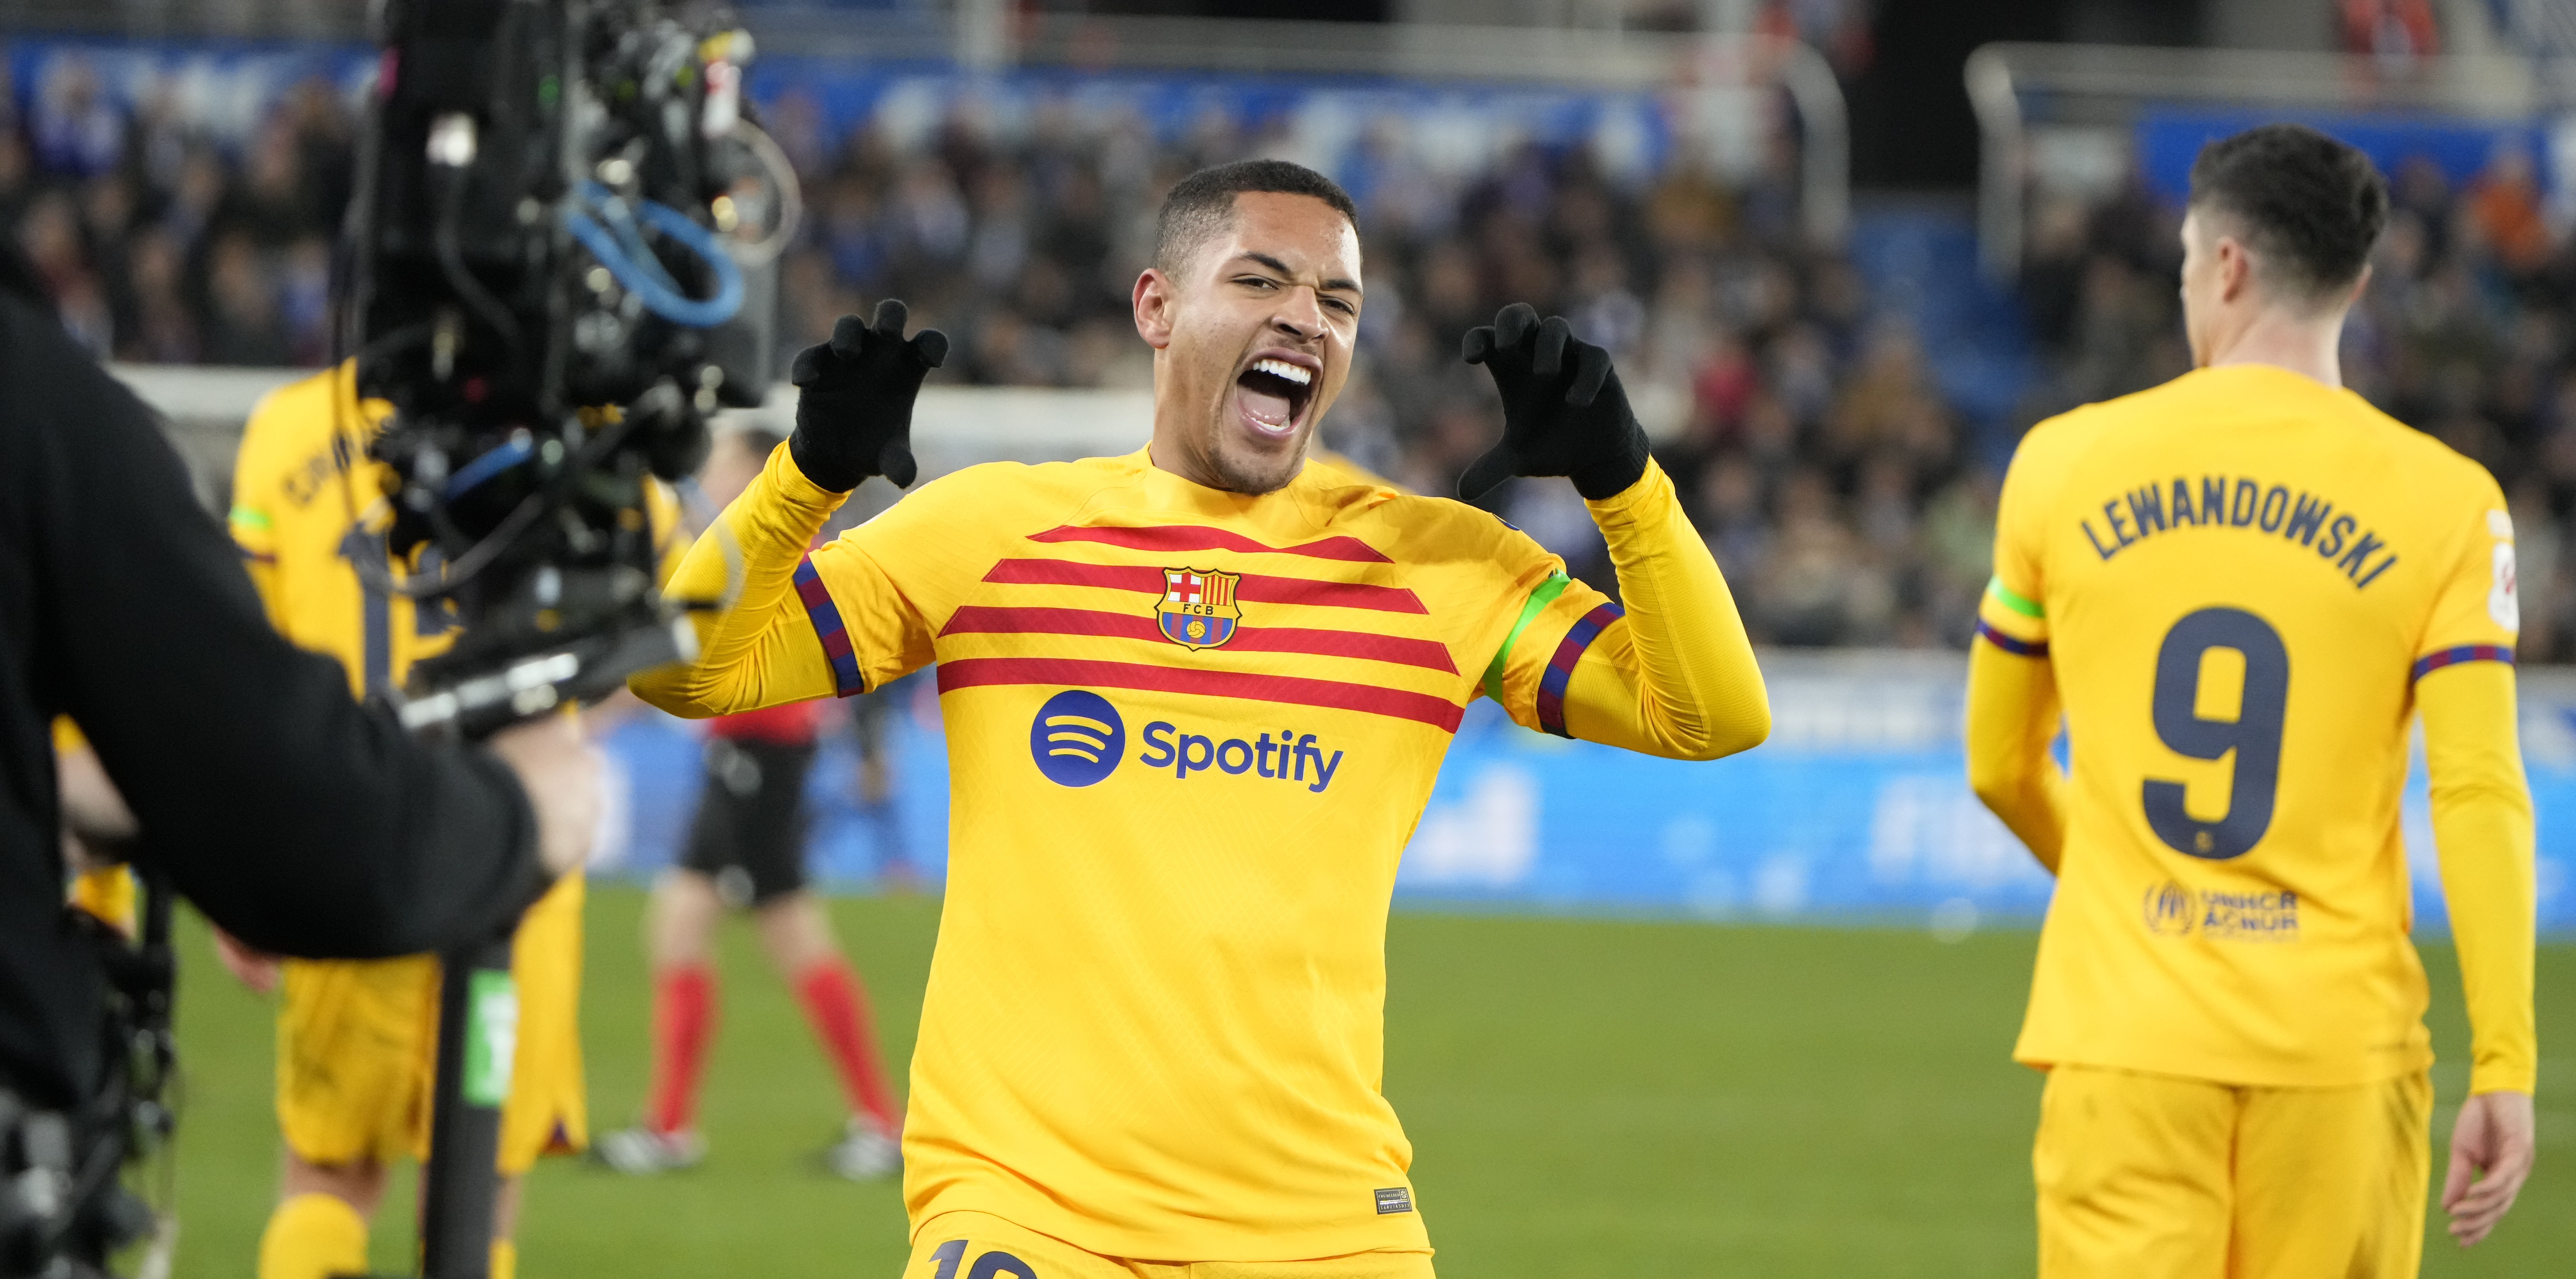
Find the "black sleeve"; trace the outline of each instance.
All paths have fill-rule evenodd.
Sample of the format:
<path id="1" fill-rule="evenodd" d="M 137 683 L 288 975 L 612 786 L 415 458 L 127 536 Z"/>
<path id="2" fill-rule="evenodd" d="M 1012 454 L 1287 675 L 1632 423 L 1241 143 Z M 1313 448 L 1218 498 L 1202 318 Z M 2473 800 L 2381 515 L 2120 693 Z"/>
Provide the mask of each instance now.
<path id="1" fill-rule="evenodd" d="M 4 479 L 31 503 L 38 687 L 85 731 L 143 827 L 138 857 L 154 862 L 216 923 L 260 949 L 314 957 L 377 957 L 424 951 L 495 932 L 542 891 L 534 815 L 510 770 L 485 750 L 425 744 L 352 700 L 338 665 L 294 648 L 271 629 L 229 537 L 194 499 L 184 467 L 143 404 L 84 355 L 50 319 L 13 301 L 0 304 L 0 405 L 33 473 Z"/>

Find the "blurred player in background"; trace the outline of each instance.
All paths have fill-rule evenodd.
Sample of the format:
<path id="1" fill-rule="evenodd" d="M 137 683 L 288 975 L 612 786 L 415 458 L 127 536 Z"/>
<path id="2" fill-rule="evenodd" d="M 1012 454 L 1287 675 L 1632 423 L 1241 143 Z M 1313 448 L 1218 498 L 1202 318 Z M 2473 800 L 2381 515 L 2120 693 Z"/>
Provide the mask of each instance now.
<path id="1" fill-rule="evenodd" d="M 1323 175 L 1277 160 L 1201 170 L 1174 186 L 1160 214 L 1154 264 L 1134 285 L 1134 322 L 1156 354 L 1151 445 L 1120 459 L 974 467 L 931 483 L 809 555 L 808 541 L 868 474 L 909 484 L 911 403 L 947 345 L 935 331 L 905 340 L 900 302 L 797 357 L 797 431 L 689 556 L 680 581 L 712 595 L 742 563 L 735 606 L 702 620 L 700 658 L 631 680 L 645 700 L 696 717 L 875 687 L 936 660 L 953 782 L 948 890 L 916 1053 L 903 1153 L 913 1248 L 907 1279 L 1122 1279 L 1209 1263 L 1244 1279 L 1427 1277 L 1431 1248 L 1409 1184 L 1411 1148 L 1381 1090 L 1385 920 L 1398 862 L 1469 700 L 1482 691 L 1526 727 L 1667 756 L 1708 759 L 1759 743 L 1770 721 L 1758 669 L 1725 582 L 1653 460 L 1605 352 L 1517 305 L 1467 339 L 1503 393 L 1505 440 L 1468 472 L 1478 494 L 1514 475 L 1570 475 L 1606 535 L 1626 614 L 1525 535 L 1467 504 L 1391 493 L 1307 454 L 1348 373 L 1362 300 L 1360 249 L 1351 200 Z"/>
<path id="2" fill-rule="evenodd" d="M 91 748 L 68 717 L 57 717 L 54 723 L 57 785 L 63 821 L 62 836 L 72 904 L 130 939 L 137 929 L 137 889 L 131 869 L 114 858 L 112 846 L 137 834 L 137 824 Z"/>
<path id="3" fill-rule="evenodd" d="M 431 954 L 372 961 L 276 961 L 218 935 L 227 964 L 254 990 L 284 989 L 278 1024 L 278 1116 L 286 1152 L 281 1198 L 261 1242 L 258 1279 L 320 1279 L 367 1270 L 367 1234 L 393 1158 L 425 1154 L 434 1069 L 440 969 Z M 359 698 L 399 688 L 414 662 L 442 651 L 453 641 L 454 620 L 443 602 L 421 606 L 362 577 L 360 562 L 397 576 L 435 575 L 435 563 L 395 564 L 383 540 L 390 518 L 380 464 L 365 453 L 391 406 L 357 398 L 353 363 L 271 392 L 254 411 L 239 447 L 230 525 L 274 625 L 296 644 L 339 660 Z M 587 1123 L 577 1022 L 584 878 L 577 870 L 561 878 L 524 916 L 514 936 L 512 964 L 520 1010 L 511 1091 L 503 1108 L 498 1164 L 502 1180 L 491 1260 L 493 1279 L 513 1279 L 520 1179 L 541 1153 L 577 1151 L 586 1141 Z M 676 506 L 658 486 L 660 528 L 677 533 Z"/>
<path id="4" fill-rule="evenodd" d="M 654 982 L 652 1069 L 646 1112 L 639 1126 L 604 1135 L 596 1150 L 601 1161 L 622 1173 L 647 1174 L 694 1166 L 705 1152 L 693 1118 L 698 1086 L 717 1018 L 717 983 L 711 951 L 714 928 L 726 905 L 749 906 L 760 941 L 779 974 L 790 983 L 837 1071 L 851 1110 L 841 1138 L 824 1153 L 833 1172 L 857 1180 L 899 1171 L 901 1115 L 882 1065 L 863 985 L 841 950 L 820 900 L 807 888 L 805 787 L 825 706 L 808 699 L 710 720 L 700 805 L 681 862 L 657 879 L 648 909 L 647 946 Z M 754 427 L 719 432 L 699 485 L 717 506 L 731 502 L 754 478 L 783 437 Z"/>
<path id="5" fill-rule="evenodd" d="M 869 826 L 877 856 L 877 875 L 882 888 L 898 892 L 918 891 L 923 879 L 910 860 L 909 842 L 904 835 L 894 755 L 894 725 L 910 709 L 916 692 L 917 674 L 849 699 L 853 749 L 855 756 L 854 792 L 859 813 Z"/>
<path id="6" fill-rule="evenodd" d="M 2003 489 L 1992 582 L 1971 660 L 1968 741 L 1972 786 L 2058 877 L 2016 1058 L 2049 1071 L 2035 1154 L 2042 1275 L 2174 1279 L 2232 1276 L 2412 1277 L 2421 1261 L 2431 1099 L 2426 977 L 2411 942 L 2410 877 L 2399 824 L 2411 719 L 2420 711 L 2441 869 L 2474 1031 L 2470 1091 L 2454 1130 L 2442 1201 L 2460 1244 L 2476 1244 L 2509 1209 L 2533 1162 L 2535 830 L 2517 744 L 2513 655 L 2518 625 L 2512 530 L 2496 481 L 2476 465 L 2342 388 L 2337 344 L 2388 209 L 2384 181 L 2361 153 L 2303 126 L 2270 125 L 2209 145 L 2193 168 L 2181 289 L 2195 371 L 2161 387 L 2040 423 L 2022 443 Z M 2072 777 L 2051 757 L 2063 705 Z"/>

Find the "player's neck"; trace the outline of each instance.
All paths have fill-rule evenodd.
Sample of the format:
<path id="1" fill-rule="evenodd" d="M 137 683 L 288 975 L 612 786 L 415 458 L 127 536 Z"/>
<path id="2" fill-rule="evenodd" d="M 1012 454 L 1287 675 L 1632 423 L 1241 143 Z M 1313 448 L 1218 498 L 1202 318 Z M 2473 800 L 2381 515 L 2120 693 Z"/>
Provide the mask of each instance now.
<path id="1" fill-rule="evenodd" d="M 2341 389 L 2339 349 L 2343 315 L 2339 312 L 2323 317 L 2300 316 L 2268 308 L 2257 313 L 2219 345 L 2206 364 L 2211 368 L 2247 364 L 2262 364 L 2286 369 L 2332 388 Z"/>
<path id="2" fill-rule="evenodd" d="M 1229 479 L 1203 454 L 1166 438 L 1158 431 L 1147 445 L 1147 460 L 1152 469 L 1186 482 L 1191 487 L 1231 501 L 1255 500 L 1285 490 L 1303 470 L 1305 460 L 1300 456 L 1297 472 L 1291 474 L 1288 481 L 1271 488 L 1248 489 Z"/>

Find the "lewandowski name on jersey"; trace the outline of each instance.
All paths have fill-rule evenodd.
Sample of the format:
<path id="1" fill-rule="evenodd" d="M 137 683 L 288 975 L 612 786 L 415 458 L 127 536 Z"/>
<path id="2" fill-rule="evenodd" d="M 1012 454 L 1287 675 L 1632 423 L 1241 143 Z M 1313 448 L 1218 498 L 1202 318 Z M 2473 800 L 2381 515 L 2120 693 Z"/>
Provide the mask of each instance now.
<path id="1" fill-rule="evenodd" d="M 2250 529 L 2308 546 L 2359 587 L 2366 587 L 2398 562 L 2398 555 L 2378 533 L 2325 496 L 2251 478 L 2205 475 L 2148 481 L 2099 504 L 2100 529 L 2091 513 L 2079 519 L 2080 528 L 2100 560 L 2108 561 L 2138 542 L 2169 531 L 2199 528 Z"/>

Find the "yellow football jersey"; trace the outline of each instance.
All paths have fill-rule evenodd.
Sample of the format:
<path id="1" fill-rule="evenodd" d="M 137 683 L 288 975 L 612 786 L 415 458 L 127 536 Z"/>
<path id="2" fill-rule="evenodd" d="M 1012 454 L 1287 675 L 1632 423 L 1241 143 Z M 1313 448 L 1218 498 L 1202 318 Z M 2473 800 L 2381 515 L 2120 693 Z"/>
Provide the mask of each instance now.
<path id="1" fill-rule="evenodd" d="M 361 561 L 390 574 L 423 569 L 393 563 L 384 543 L 392 512 L 385 495 L 386 466 L 367 456 L 366 448 L 392 410 L 384 401 L 357 399 L 353 361 L 279 388 L 256 406 L 239 449 L 230 527 L 276 628 L 299 646 L 332 657 L 348 672 L 353 693 L 361 697 L 398 689 L 413 662 L 444 651 L 452 642 L 456 618 L 443 600 L 422 606 L 355 571 Z"/>
<path id="2" fill-rule="evenodd" d="M 2412 944 L 2409 874 L 2399 828 L 2416 678 L 2455 661 L 2511 661 L 2518 626 L 2510 526 L 2496 482 L 2481 468 L 2348 393 L 2269 365 L 2233 365 L 2194 372 L 2164 386 L 2044 422 L 2025 439 L 2007 477 L 1998 522 L 1996 580 L 1981 608 L 1980 634 L 2004 651 L 2046 658 L 2063 701 L 2072 761 L 2065 844 L 2017 1057 L 2032 1064 L 2079 1063 L 2261 1086 L 2368 1084 L 2427 1066 L 2426 981 Z"/>
<path id="3" fill-rule="evenodd" d="M 1381 1089 L 1385 919 L 1399 859 L 1469 700 L 1487 689 L 1523 724 L 1562 733 L 1567 675 L 1590 647 L 1627 644 L 1630 624 L 1529 537 L 1464 504 L 1401 495 L 1324 465 L 1259 498 L 1204 488 L 1157 468 L 1138 454 L 1045 466 L 982 465 L 933 482 L 791 566 L 796 596 L 821 642 L 761 639 L 754 702 L 871 688 L 935 660 L 951 773 L 950 879 L 913 1068 L 905 1147 L 906 1199 L 915 1227 L 945 1212 L 983 1212 L 1104 1256 L 1279 1262 L 1428 1245 L 1408 1179 L 1411 1149 Z M 837 498 L 805 482 L 783 450 L 727 517 L 755 540 L 795 546 Z M 1661 511 L 1670 483 L 1652 471 L 1637 501 Z"/>

